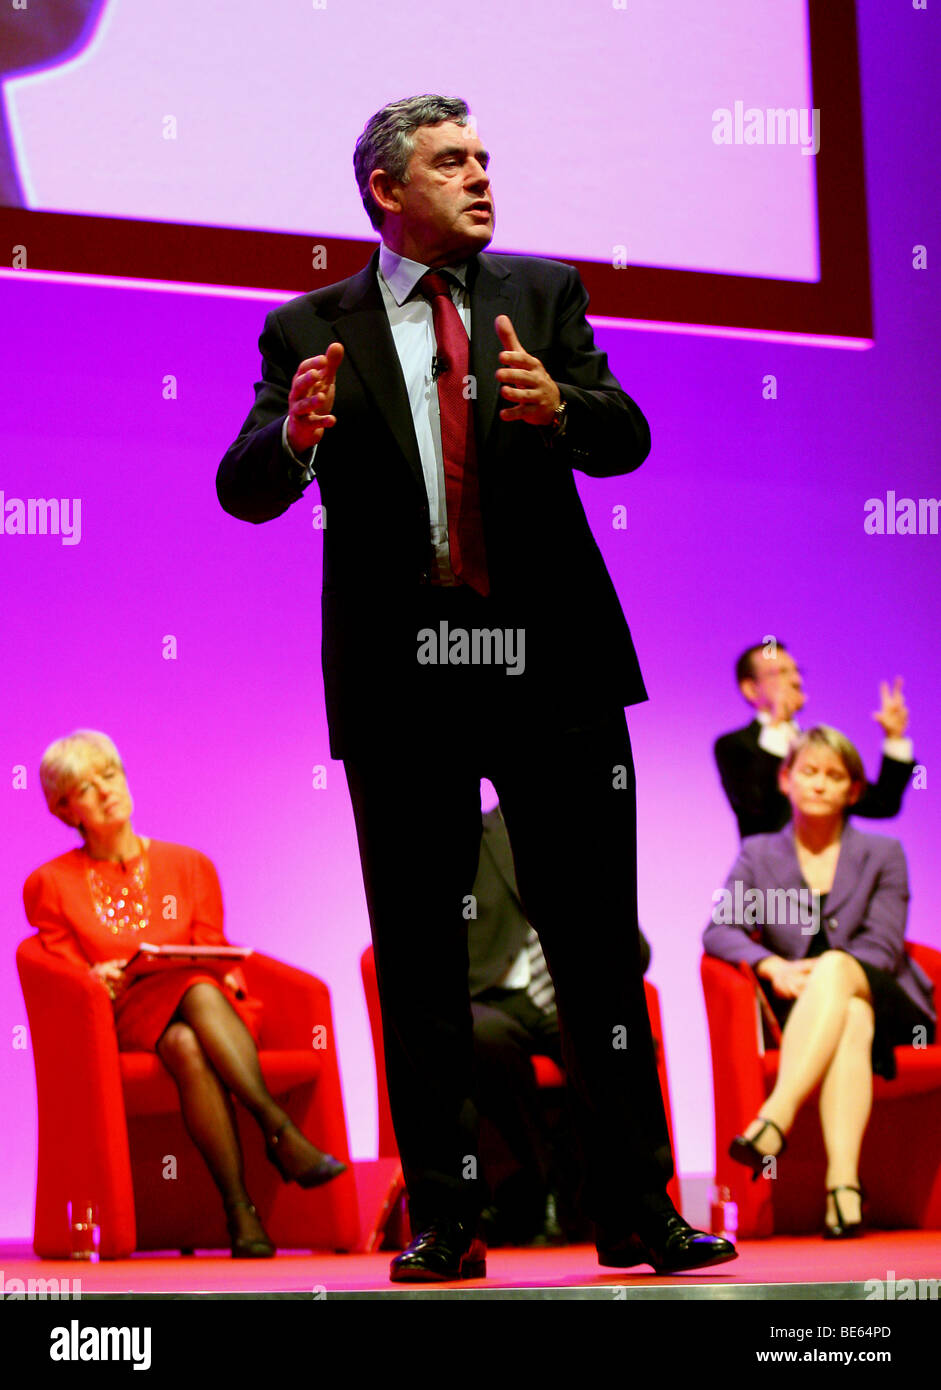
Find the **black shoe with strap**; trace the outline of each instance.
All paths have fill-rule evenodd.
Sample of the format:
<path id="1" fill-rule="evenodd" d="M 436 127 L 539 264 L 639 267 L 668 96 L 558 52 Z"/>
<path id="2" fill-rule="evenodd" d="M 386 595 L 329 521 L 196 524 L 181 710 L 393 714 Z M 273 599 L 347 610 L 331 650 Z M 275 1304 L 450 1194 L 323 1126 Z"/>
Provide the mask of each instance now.
<path id="1" fill-rule="evenodd" d="M 765 1165 L 768 1158 L 779 1158 L 784 1152 L 787 1146 L 786 1137 L 775 1122 L 763 1116 L 757 1116 L 763 1125 L 751 1140 L 741 1135 L 736 1136 L 729 1146 L 728 1155 L 735 1161 L 753 1169 L 752 1181 L 756 1181 L 766 1170 Z M 774 1154 L 763 1153 L 756 1145 L 769 1127 L 777 1133 L 781 1141 L 780 1146 Z"/>
<path id="2" fill-rule="evenodd" d="M 841 1185 L 827 1191 L 827 1196 L 832 1197 L 837 1220 L 837 1225 L 831 1225 L 825 1221 L 823 1234 L 825 1239 L 846 1239 L 859 1237 L 863 1232 L 862 1207 L 864 1199 L 863 1190 L 859 1186 Z M 848 1222 L 844 1219 L 836 1194 L 843 1191 L 856 1193 L 860 1199 L 860 1220 Z"/>
<path id="3" fill-rule="evenodd" d="M 268 1136 L 266 1146 L 267 1156 L 277 1169 L 285 1182 L 295 1182 L 304 1189 L 310 1189 L 325 1184 L 346 1171 L 347 1164 L 329 1154 L 322 1152 L 305 1137 L 289 1118 L 280 1127 L 276 1132 Z"/>
<path id="4" fill-rule="evenodd" d="M 231 1244 L 232 1258 L 270 1258 L 276 1254 L 276 1247 L 267 1235 L 253 1204 L 246 1200 L 225 1203 L 227 1227 Z M 251 1227 L 255 1231 L 249 1234 Z"/>
<path id="5" fill-rule="evenodd" d="M 446 1219 L 433 1223 L 417 1235 L 403 1252 L 390 1262 L 390 1279 L 394 1282 L 433 1282 L 486 1277 L 486 1247 L 481 1239 L 475 1236 L 470 1226 L 453 1219 Z"/>

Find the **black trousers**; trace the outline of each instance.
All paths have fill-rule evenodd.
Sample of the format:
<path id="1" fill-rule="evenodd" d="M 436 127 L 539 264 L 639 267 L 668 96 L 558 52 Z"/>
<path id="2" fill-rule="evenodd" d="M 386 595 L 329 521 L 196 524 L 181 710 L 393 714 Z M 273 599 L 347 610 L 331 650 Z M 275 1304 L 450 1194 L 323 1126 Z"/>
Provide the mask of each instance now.
<path id="1" fill-rule="evenodd" d="M 527 717 L 505 683 L 515 679 L 502 671 L 444 667 L 432 673 L 422 699 L 396 711 L 404 735 L 344 759 L 356 824 L 375 955 L 392 1117 L 407 1184 L 413 1233 L 441 1218 L 475 1221 L 484 1194 L 478 1175 L 472 1019 L 468 985 L 467 923 L 481 837 L 480 779 L 487 776 L 496 788 L 511 842 L 522 904 L 541 941 L 556 993 L 562 1052 L 584 1164 L 587 1216 L 599 1223 L 621 1224 L 648 1210 L 662 1210 L 673 1165 L 643 987 L 637 916 L 635 783 L 632 754 L 623 710 L 597 712 L 570 726 L 534 708 Z"/>

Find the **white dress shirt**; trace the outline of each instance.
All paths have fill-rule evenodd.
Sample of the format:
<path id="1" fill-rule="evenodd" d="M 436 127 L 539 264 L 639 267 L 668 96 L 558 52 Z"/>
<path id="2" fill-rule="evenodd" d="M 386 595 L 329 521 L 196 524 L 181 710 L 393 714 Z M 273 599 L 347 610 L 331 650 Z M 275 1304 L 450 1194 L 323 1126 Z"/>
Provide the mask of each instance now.
<path id="1" fill-rule="evenodd" d="M 382 242 L 379 255 L 378 281 L 405 381 L 421 461 L 430 514 L 431 536 L 436 565 L 433 581 L 446 586 L 457 583 L 450 566 L 443 453 L 441 443 L 440 414 L 437 387 L 432 375 L 436 351 L 431 303 L 422 293 L 412 293 L 429 267 L 400 256 Z M 452 296 L 470 339 L 471 315 L 466 283 L 467 268 L 465 263 L 440 268 L 458 281 L 452 284 Z M 315 476 L 316 445 L 306 460 L 295 454 L 287 441 L 287 417 L 281 433 L 285 450 L 303 470 L 302 485 L 306 487 Z"/>
<path id="2" fill-rule="evenodd" d="M 764 710 L 758 710 L 755 716 L 762 726 L 758 741 L 758 746 L 776 757 L 785 758 L 791 746 L 801 731 L 799 724 L 793 719 L 786 723 L 772 724 L 769 712 Z M 907 737 L 887 737 L 883 740 L 882 751 L 885 756 L 891 759 L 906 762 L 913 762 L 913 741 Z"/>

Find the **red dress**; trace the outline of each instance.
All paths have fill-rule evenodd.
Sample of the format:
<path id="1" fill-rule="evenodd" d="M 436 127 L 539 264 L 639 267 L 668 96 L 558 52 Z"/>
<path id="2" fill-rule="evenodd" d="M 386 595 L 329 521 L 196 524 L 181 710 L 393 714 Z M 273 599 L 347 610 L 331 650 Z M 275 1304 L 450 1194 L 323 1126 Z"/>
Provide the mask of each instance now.
<path id="1" fill-rule="evenodd" d="M 152 840 L 145 843 L 145 853 L 123 864 L 93 858 L 84 848 L 77 848 L 44 864 L 30 875 L 24 887 L 25 911 L 47 950 L 83 969 L 98 962 L 129 959 L 144 941 L 153 944 L 224 944 L 222 895 L 214 866 L 206 856 L 188 847 Z M 197 966 L 185 964 L 134 979 L 114 1002 L 115 1023 L 120 1051 L 153 1050 L 188 988 L 198 982 L 208 982 L 223 992 L 258 1042 L 262 1002 L 248 995 L 242 970 L 232 965 L 238 990 Z"/>

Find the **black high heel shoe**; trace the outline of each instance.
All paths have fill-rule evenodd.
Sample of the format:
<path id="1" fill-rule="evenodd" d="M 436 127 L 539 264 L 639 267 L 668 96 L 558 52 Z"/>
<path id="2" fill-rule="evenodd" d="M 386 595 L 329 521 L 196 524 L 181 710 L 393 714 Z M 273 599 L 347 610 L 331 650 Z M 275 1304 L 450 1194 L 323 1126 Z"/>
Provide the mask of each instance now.
<path id="1" fill-rule="evenodd" d="M 325 1184 L 346 1171 L 347 1165 L 331 1155 L 319 1152 L 288 1118 L 274 1134 L 268 1137 L 266 1145 L 266 1155 L 277 1169 L 285 1182 L 297 1182 L 301 1188 L 310 1189 Z M 297 1164 L 287 1161 L 283 1153 L 283 1141 L 290 1131 L 318 1156 L 313 1162 Z"/>
<path id="2" fill-rule="evenodd" d="M 865 1198 L 863 1190 L 859 1187 L 841 1185 L 827 1191 L 827 1196 L 832 1196 L 837 1219 L 837 1225 L 832 1226 L 825 1222 L 823 1234 L 825 1239 L 845 1239 L 859 1237 L 863 1232 L 862 1208 Z M 844 1221 L 836 1194 L 841 1191 L 848 1191 L 857 1193 L 860 1199 L 860 1220 L 853 1222 Z"/>
<path id="3" fill-rule="evenodd" d="M 225 1205 L 227 1227 L 231 1244 L 232 1258 L 269 1258 L 275 1255 L 277 1249 L 265 1232 L 259 1219 L 259 1228 L 262 1232 L 262 1237 L 253 1237 L 238 1233 L 239 1224 L 235 1214 L 238 1209 L 243 1209 L 256 1218 L 258 1214 L 254 1205 L 247 1201 L 235 1201 Z"/>
<path id="4" fill-rule="evenodd" d="M 728 1155 L 735 1161 L 753 1169 L 751 1181 L 756 1181 L 765 1170 L 765 1160 L 770 1157 L 779 1158 L 784 1152 L 787 1146 L 787 1139 L 775 1122 L 762 1116 L 756 1118 L 762 1121 L 762 1127 L 751 1141 L 740 1135 L 736 1136 L 729 1146 Z M 769 1127 L 775 1130 L 781 1139 L 781 1144 L 776 1154 L 772 1155 L 761 1152 L 755 1144 Z"/>

